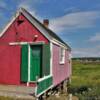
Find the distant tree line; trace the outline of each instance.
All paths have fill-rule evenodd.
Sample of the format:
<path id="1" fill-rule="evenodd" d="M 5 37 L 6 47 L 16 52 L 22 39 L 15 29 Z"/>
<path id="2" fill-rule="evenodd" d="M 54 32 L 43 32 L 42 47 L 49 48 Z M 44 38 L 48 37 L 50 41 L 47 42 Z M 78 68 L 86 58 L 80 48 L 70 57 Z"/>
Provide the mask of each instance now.
<path id="1" fill-rule="evenodd" d="M 100 57 L 74 57 L 76 58 L 72 58 L 72 60 L 79 61 L 86 61 L 87 62 L 92 61 L 96 62 L 94 61 L 100 62 Z"/>

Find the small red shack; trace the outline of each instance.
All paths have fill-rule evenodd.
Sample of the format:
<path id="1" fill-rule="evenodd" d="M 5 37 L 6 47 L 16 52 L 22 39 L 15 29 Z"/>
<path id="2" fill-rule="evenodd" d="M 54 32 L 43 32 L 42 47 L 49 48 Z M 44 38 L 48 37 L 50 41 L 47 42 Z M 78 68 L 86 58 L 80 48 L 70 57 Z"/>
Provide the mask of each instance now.
<path id="1" fill-rule="evenodd" d="M 62 40 L 52 31 L 48 28 L 48 24 L 49 24 L 48 20 L 44 20 L 44 22 L 43 24 L 34 17 L 27 11 L 23 8 L 19 9 L 16 14 L 8 24 L 3 30 L 0 35 L 0 84 L 15 85 L 20 85 L 36 87 L 37 80 L 39 82 L 37 90 L 37 94 L 41 94 L 44 91 L 50 88 L 58 85 L 66 80 L 67 80 L 70 78 L 71 74 L 71 61 L 70 57 L 71 53 L 71 48 Z M 45 86 L 44 84 L 45 82 Z"/>

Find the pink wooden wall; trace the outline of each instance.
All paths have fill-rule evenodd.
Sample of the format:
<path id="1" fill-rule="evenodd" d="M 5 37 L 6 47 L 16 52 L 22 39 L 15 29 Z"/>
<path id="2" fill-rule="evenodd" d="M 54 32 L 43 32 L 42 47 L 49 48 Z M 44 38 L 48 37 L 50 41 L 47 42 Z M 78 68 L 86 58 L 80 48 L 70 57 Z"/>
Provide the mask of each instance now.
<path id="1" fill-rule="evenodd" d="M 71 73 L 71 68 L 70 63 L 68 59 L 69 55 L 69 51 L 66 50 L 65 55 L 65 64 L 59 64 L 59 49 L 60 47 L 54 44 L 53 45 L 53 84 L 56 85 L 63 81 L 64 80 L 70 77 Z"/>
<path id="2" fill-rule="evenodd" d="M 18 18 L 16 20 L 8 29 L 0 39 L 0 85 L 1 83 L 10 84 L 20 84 L 20 76 L 21 54 L 21 47 L 19 46 L 11 46 L 7 43 L 19 41 L 33 42 L 32 41 L 36 42 L 39 41 L 44 41 L 46 43 L 50 42 L 30 23 L 29 24 L 28 20 L 22 15 L 19 16 L 20 19 L 24 20 L 24 22 L 18 26 L 17 22 Z M 34 40 L 34 35 L 38 35 L 38 36 L 37 40 Z M 18 33 L 16 37 L 16 32 Z"/>

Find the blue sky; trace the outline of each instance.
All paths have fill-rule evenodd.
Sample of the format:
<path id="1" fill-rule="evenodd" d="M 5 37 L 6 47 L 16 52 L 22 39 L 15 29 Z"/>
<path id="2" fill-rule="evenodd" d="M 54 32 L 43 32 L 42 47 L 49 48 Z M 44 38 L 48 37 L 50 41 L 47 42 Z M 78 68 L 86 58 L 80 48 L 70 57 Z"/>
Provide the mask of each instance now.
<path id="1" fill-rule="evenodd" d="M 72 47 L 72 51 L 73 57 L 100 57 L 100 0 L 59 0 L 61 1 L 57 0 L 0 0 L 0 29 L 2 29 L 4 25 L 8 22 L 15 13 L 18 8 L 23 7 L 27 9 L 30 12 L 37 18 L 41 21 L 46 18 L 50 20 L 50 24 L 49 27 L 55 32 L 66 42 Z"/>

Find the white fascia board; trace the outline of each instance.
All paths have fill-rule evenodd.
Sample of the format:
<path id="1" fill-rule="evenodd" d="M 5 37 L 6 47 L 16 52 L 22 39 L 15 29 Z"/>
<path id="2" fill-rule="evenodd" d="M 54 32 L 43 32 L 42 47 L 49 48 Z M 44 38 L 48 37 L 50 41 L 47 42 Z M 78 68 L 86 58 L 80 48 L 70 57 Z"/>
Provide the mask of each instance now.
<path id="1" fill-rule="evenodd" d="M 51 41 L 50 43 L 50 55 L 51 53 L 50 60 L 50 75 L 53 75 L 53 45 Z"/>
<path id="2" fill-rule="evenodd" d="M 6 26 L 5 26 L 0 34 L 0 37 L 4 36 L 3 35 L 10 26 L 15 20 L 19 15 L 19 12 L 16 13 L 16 14 Z"/>
<path id="3" fill-rule="evenodd" d="M 55 39 L 52 39 L 51 42 L 57 45 L 66 49 L 67 49 L 69 48 L 62 43 Z"/>

